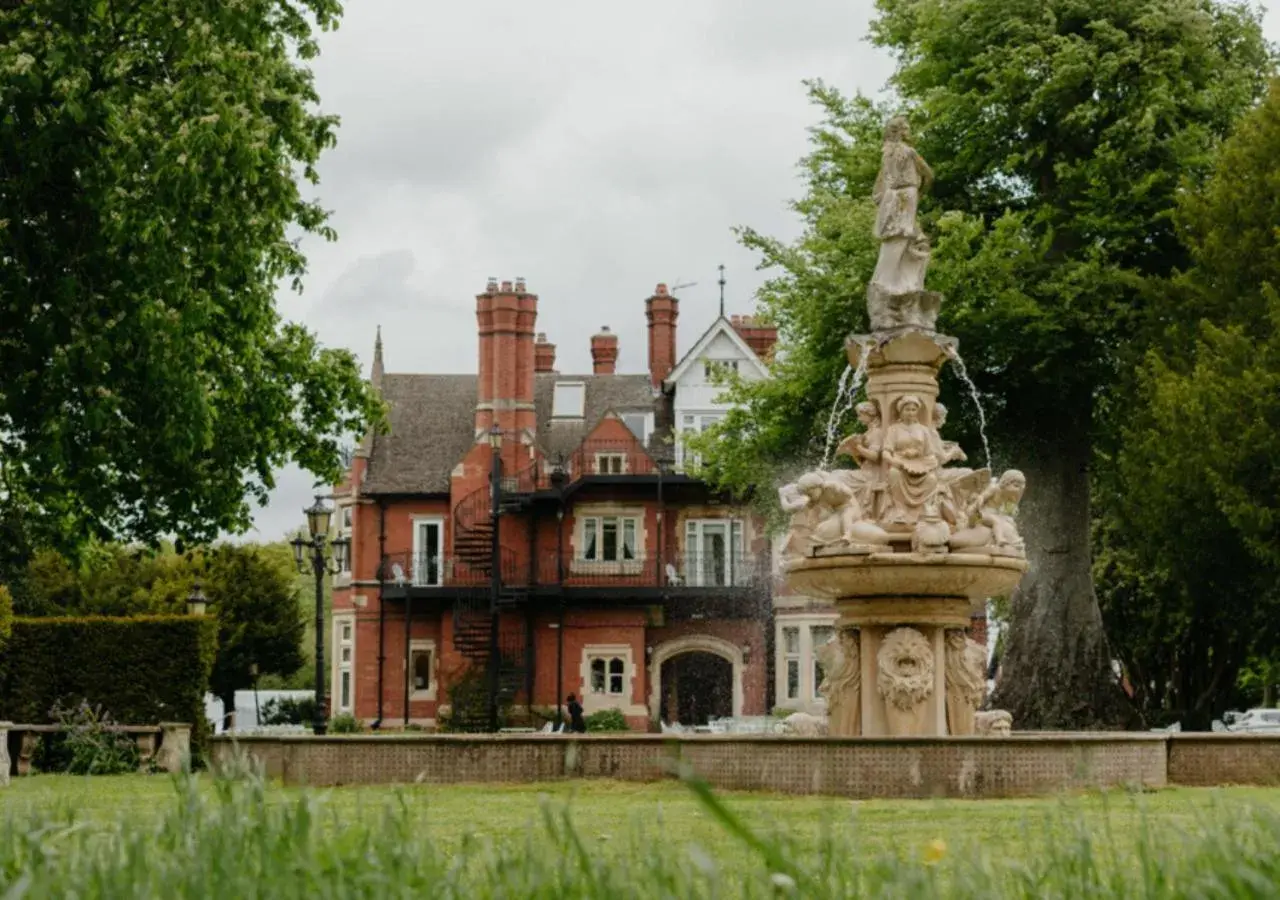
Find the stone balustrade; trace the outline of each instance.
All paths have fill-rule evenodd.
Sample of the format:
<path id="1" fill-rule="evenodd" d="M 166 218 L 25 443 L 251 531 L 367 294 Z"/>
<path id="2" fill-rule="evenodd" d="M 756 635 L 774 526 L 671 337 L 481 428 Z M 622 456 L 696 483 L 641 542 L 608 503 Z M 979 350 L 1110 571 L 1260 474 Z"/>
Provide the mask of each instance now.
<path id="1" fill-rule="evenodd" d="M 167 772 L 179 772 L 190 766 L 191 725 L 187 723 L 161 723 L 157 725 L 108 725 L 104 730 L 112 733 L 127 735 L 133 739 L 138 749 L 140 771 L 148 771 L 154 767 Z M 48 735 L 65 731 L 64 726 L 57 724 L 39 724 L 0 722 L 0 787 L 7 785 L 11 774 L 22 776 L 31 774 L 33 759 L 41 741 Z M 17 759 L 11 758 L 9 751 L 10 734 L 16 735 Z"/>

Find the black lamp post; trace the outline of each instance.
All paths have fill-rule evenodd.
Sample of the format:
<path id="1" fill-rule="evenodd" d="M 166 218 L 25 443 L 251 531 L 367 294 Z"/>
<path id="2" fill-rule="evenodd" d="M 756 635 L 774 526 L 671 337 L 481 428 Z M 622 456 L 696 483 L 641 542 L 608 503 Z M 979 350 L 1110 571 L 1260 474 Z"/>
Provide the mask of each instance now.
<path id="1" fill-rule="evenodd" d="M 499 602 L 502 576 L 501 569 L 499 527 L 501 496 L 501 457 L 502 431 L 495 422 L 488 433 L 491 450 L 491 519 L 492 523 L 491 556 L 489 664 L 487 674 L 489 732 L 494 733 L 498 732 L 499 653 Z"/>
<path id="2" fill-rule="evenodd" d="M 333 510 L 325 504 L 320 496 L 316 496 L 315 504 L 304 510 L 310 535 L 310 541 L 300 535 L 291 542 L 298 571 L 305 575 L 309 568 L 315 578 L 316 645 L 315 650 L 315 710 L 313 728 L 314 734 L 323 735 L 327 732 L 324 650 L 324 618 L 323 579 L 328 574 L 337 574 L 344 570 L 350 543 L 349 539 L 340 538 L 329 541 L 328 537 Z M 326 555 L 326 544 L 332 547 L 332 561 Z"/>

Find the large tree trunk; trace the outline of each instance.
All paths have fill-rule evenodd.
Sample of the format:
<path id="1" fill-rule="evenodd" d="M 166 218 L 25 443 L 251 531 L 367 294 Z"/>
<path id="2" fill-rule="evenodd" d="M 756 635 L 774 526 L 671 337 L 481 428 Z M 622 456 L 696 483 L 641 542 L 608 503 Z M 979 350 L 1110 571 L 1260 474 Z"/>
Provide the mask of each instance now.
<path id="1" fill-rule="evenodd" d="M 1089 481 L 1090 446 L 1087 428 L 1061 427 L 1053 439 L 1043 434 L 1017 443 L 1017 460 L 1028 481 L 1017 520 L 1026 544 L 1030 567 L 1011 599 L 1009 630 L 992 706 L 1010 711 L 1018 730 L 1070 730 L 1137 726 L 1137 716 L 1113 673 L 1091 571 Z"/>

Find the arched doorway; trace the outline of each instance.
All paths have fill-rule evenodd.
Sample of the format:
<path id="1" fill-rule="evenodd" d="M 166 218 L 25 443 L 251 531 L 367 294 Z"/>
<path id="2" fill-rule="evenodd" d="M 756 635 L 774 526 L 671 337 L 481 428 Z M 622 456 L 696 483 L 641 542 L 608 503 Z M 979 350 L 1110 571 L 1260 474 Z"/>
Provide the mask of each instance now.
<path id="1" fill-rule="evenodd" d="M 726 659 L 713 653 L 702 651 L 690 651 L 673 656 L 662 663 L 662 695 L 660 699 L 660 720 L 672 724 L 678 723 L 685 726 L 705 725 L 711 719 L 725 718 L 733 715 L 733 665 Z"/>
<path id="2" fill-rule="evenodd" d="M 702 694 L 700 701 L 685 700 L 684 711 L 705 721 L 708 716 L 741 716 L 743 711 L 743 676 L 745 663 L 742 649 L 731 641 L 708 635 L 686 635 L 663 643 L 654 648 L 649 661 L 649 709 L 651 720 L 655 725 L 664 719 L 667 709 L 678 715 L 681 711 L 681 694 L 692 696 Z M 674 696 L 668 692 L 668 676 L 678 684 Z M 728 665 L 728 683 L 726 687 L 724 663 Z M 677 663 L 680 657 L 691 657 L 689 662 Z"/>

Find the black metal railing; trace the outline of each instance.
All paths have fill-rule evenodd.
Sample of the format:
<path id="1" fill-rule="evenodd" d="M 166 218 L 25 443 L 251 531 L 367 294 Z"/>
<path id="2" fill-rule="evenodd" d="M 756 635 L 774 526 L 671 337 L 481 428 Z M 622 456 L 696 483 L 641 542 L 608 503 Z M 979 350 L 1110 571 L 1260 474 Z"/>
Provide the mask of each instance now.
<path id="1" fill-rule="evenodd" d="M 569 553 L 560 556 L 553 552 L 539 554 L 534 563 L 504 547 L 501 554 L 502 584 L 506 587 L 656 587 L 689 591 L 748 588 L 770 578 L 769 556 L 732 552 L 677 551 L 661 555 L 629 553 L 620 547 L 612 559 L 587 558 Z M 489 564 L 469 562 L 450 554 L 422 553 L 387 554 L 383 561 L 383 577 L 388 586 L 395 588 L 478 587 L 490 584 L 491 572 Z"/>

